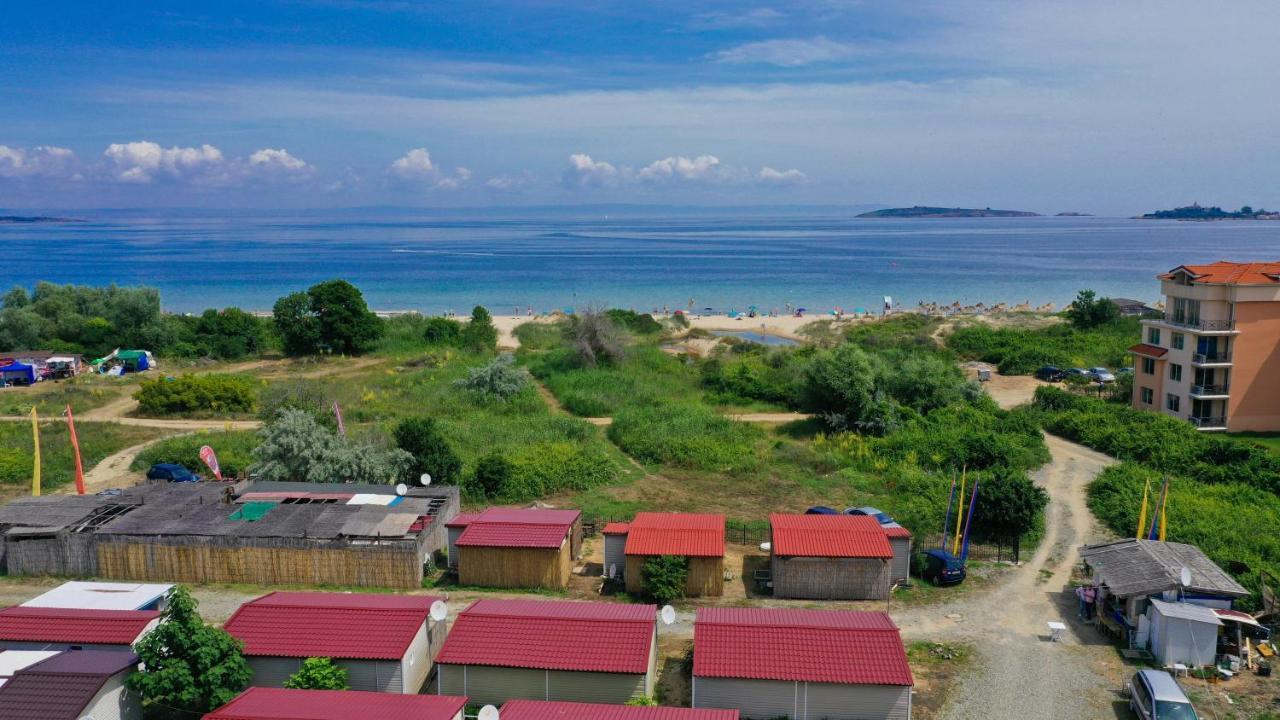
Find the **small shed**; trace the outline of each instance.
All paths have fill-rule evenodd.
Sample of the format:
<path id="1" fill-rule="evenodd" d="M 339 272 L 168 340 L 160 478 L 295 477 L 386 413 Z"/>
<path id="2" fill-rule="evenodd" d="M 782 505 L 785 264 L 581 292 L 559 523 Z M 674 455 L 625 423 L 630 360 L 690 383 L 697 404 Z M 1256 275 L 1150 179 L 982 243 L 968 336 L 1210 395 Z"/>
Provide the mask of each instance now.
<path id="1" fill-rule="evenodd" d="M 453 519 L 446 523 L 447 537 L 448 566 L 454 570 L 458 565 L 458 555 L 457 540 L 472 521 L 479 517 L 480 513 L 458 513 Z"/>
<path id="2" fill-rule="evenodd" d="M 1152 598 L 1147 616 L 1150 623 L 1150 650 L 1155 660 L 1166 668 L 1178 663 L 1191 667 L 1212 666 L 1216 655 L 1218 630 L 1223 624 L 1212 609 L 1188 603 L 1172 603 Z"/>
<path id="3" fill-rule="evenodd" d="M 663 513 L 641 512 L 626 527 L 623 549 L 625 559 L 624 574 L 627 592 L 643 593 L 642 569 L 646 561 L 655 556 L 676 556 L 686 558 L 689 563 L 685 594 L 690 597 L 723 595 L 725 542 L 725 519 L 723 515 L 709 514 Z M 606 535 L 606 563 L 608 558 L 610 535 Z"/>
<path id="4" fill-rule="evenodd" d="M 609 603 L 486 599 L 476 602 L 458 616 L 437 660 L 437 693 L 470 696 L 472 704 L 498 704 L 517 699 L 623 704 L 637 698 L 652 696 L 657 671 L 656 606 Z"/>
<path id="5" fill-rule="evenodd" d="M 69 581 L 45 593 L 23 603 L 23 607 L 69 608 L 113 610 L 164 610 L 173 584 L 153 584 Z"/>
<path id="6" fill-rule="evenodd" d="M 692 677 L 692 705 L 696 708 L 737 709 L 743 718 L 762 719 L 785 717 L 795 720 L 910 720 L 913 677 L 899 631 L 887 613 L 878 612 L 740 608 L 699 608 L 696 617 Z"/>
<path id="7" fill-rule="evenodd" d="M 580 554 L 582 538 L 581 512 L 574 510 L 490 508 L 469 522 L 457 539 L 459 582 L 464 585 L 492 587 L 523 587 L 566 588 L 568 584 L 574 561 Z"/>
<path id="8" fill-rule="evenodd" d="M 1101 588 L 1098 604 L 1109 620 L 1122 621 L 1131 630 L 1136 629 L 1138 618 L 1146 613 L 1148 600 L 1154 597 L 1170 602 L 1180 600 L 1208 607 L 1230 609 L 1235 599 L 1247 596 L 1249 592 L 1196 547 L 1188 544 L 1141 539 L 1126 539 L 1109 543 L 1082 547 L 1081 556 L 1086 566 L 1092 570 L 1093 584 Z M 1181 583 L 1181 570 L 1188 570 L 1190 582 L 1185 588 Z"/>
<path id="9" fill-rule="evenodd" d="M 400 695 L 352 690 L 338 691 L 251 687 L 222 707 L 203 716 L 203 720 L 350 720 L 463 720 L 467 698 L 435 695 Z"/>
<path id="10" fill-rule="evenodd" d="M 772 514 L 770 518 L 772 532 L 771 555 L 771 571 L 774 596 L 785 598 L 836 600 L 879 600 L 888 598 L 891 586 L 893 551 L 886 532 L 872 516 L 802 514 Z"/>
<path id="11" fill-rule="evenodd" d="M 740 714 L 735 710 L 706 709 L 654 706 L 633 706 L 525 700 L 513 700 L 501 706 L 501 720 L 738 720 Z"/>
<path id="12" fill-rule="evenodd" d="M 355 690 L 414 694 L 420 692 L 431 670 L 433 658 L 443 644 L 448 625 L 430 618 L 430 608 L 437 597 L 338 593 L 274 592 L 243 605 L 226 623 L 224 629 L 245 644 L 244 654 L 253 672 L 253 686 L 279 687 L 298 670 L 307 658 L 328 657 L 348 671 L 348 685 Z"/>
<path id="13" fill-rule="evenodd" d="M 906 583 L 909 579 L 912 548 L 912 536 L 911 532 L 896 522 L 881 524 L 893 553 L 891 565 L 890 582 L 895 583 Z"/>
<path id="14" fill-rule="evenodd" d="M 621 579 L 625 578 L 626 562 L 625 550 L 629 524 L 624 522 L 610 522 L 605 525 L 602 531 L 604 542 L 604 554 L 603 573 L 606 578 Z"/>
<path id="15" fill-rule="evenodd" d="M 15 606 L 0 611 L 0 650 L 53 650 L 88 649 L 130 651 L 136 642 L 160 623 L 160 613 L 155 611 L 100 610 L 32 607 Z"/>
<path id="16" fill-rule="evenodd" d="M 141 720 L 142 714 L 140 698 L 126 689 L 124 680 L 137 669 L 138 657 L 131 652 L 103 650 L 75 650 L 60 653 L 46 660 L 19 671 L 0 688 L 0 720 L 75 720 L 92 718 L 96 720 Z"/>

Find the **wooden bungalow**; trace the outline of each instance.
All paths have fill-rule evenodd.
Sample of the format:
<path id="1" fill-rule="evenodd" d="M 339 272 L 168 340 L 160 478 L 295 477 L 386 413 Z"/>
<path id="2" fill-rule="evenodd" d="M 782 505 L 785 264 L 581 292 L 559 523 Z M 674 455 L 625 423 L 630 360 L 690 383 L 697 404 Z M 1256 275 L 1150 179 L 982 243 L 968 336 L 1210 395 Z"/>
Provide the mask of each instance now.
<path id="1" fill-rule="evenodd" d="M 771 577 L 774 596 L 785 598 L 836 600 L 879 600 L 888 598 L 891 587 L 893 552 L 887 533 L 873 517 L 844 515 L 808 515 L 772 514 L 770 518 L 772 532 L 771 555 Z"/>
<path id="2" fill-rule="evenodd" d="M 457 539 L 459 582 L 464 585 L 494 587 L 567 588 L 575 559 L 580 556 L 582 539 L 581 513 L 576 510 L 490 508 L 469 521 Z"/>
<path id="3" fill-rule="evenodd" d="M 687 558 L 688 570 L 685 594 L 691 597 L 723 595 L 725 542 L 725 519 L 723 515 L 640 512 L 629 524 L 611 523 L 605 528 L 606 556 L 606 575 L 610 566 L 618 567 L 625 581 L 627 592 L 643 593 L 643 565 L 654 556 L 675 556 Z M 618 566 L 617 552 L 621 539 L 622 565 Z"/>

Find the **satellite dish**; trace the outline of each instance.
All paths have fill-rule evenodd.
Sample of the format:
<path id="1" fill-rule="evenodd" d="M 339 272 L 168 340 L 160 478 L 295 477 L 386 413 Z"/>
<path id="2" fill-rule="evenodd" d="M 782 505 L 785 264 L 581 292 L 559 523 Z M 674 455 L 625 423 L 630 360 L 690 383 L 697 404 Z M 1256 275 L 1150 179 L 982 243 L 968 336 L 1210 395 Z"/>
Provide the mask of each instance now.
<path id="1" fill-rule="evenodd" d="M 446 619 L 448 615 L 448 605 L 443 601 L 437 600 L 430 605 L 430 617 L 437 622 L 440 622 Z"/>
<path id="2" fill-rule="evenodd" d="M 477 720 L 499 720 L 499 712 L 498 708 L 492 705 L 484 705 L 477 716 Z"/>
<path id="3" fill-rule="evenodd" d="M 420 485 L 427 486 L 431 484 L 432 479 L 429 473 L 423 473 L 420 477 Z"/>
<path id="4" fill-rule="evenodd" d="M 669 625 L 674 623 L 676 619 L 676 611 L 671 605 L 663 606 L 660 611 L 660 616 L 664 624 Z"/>
<path id="5" fill-rule="evenodd" d="M 408 488 L 404 483 L 401 483 L 396 485 L 395 491 L 398 496 L 406 496 Z"/>
<path id="6" fill-rule="evenodd" d="M 611 579 L 616 579 L 617 575 L 617 567 L 616 563 L 610 563 L 608 570 L 608 577 Z"/>
<path id="7" fill-rule="evenodd" d="M 771 542 L 762 542 L 759 547 L 761 551 L 766 552 L 771 552 Z"/>
<path id="8" fill-rule="evenodd" d="M 1180 583 L 1184 588 L 1190 586 L 1192 579 L 1190 570 L 1186 567 L 1182 567 L 1180 571 Z"/>

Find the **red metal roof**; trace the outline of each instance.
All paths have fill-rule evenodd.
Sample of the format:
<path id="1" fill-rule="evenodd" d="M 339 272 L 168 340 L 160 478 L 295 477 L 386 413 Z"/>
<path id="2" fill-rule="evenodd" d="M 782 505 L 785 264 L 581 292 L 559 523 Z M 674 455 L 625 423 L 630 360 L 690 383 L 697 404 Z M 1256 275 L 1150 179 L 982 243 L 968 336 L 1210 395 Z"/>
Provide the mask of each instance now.
<path id="1" fill-rule="evenodd" d="M 345 593 L 274 592 L 245 604 L 226 622 L 224 629 L 245 643 L 245 655 L 298 658 L 320 657 L 398 660 L 403 657 L 419 629 L 428 618 L 430 606 L 438 597 Z"/>
<path id="2" fill-rule="evenodd" d="M 455 543 L 461 547 L 539 548 L 559 549 L 580 516 L 580 512 L 575 510 L 558 510 L 490 508 L 471 521 Z"/>
<path id="3" fill-rule="evenodd" d="M 1244 263 L 1225 261 L 1219 261 L 1202 265 L 1183 265 L 1157 277 L 1164 280 L 1173 279 L 1177 272 L 1181 270 L 1190 274 L 1193 281 L 1197 283 L 1224 284 L 1274 284 L 1280 281 L 1280 262 L 1256 262 Z"/>
<path id="4" fill-rule="evenodd" d="M 473 521 L 480 516 L 481 513 L 457 513 L 451 520 L 446 523 L 446 527 L 451 528 L 467 527 Z"/>
<path id="5" fill-rule="evenodd" d="M 792 557 L 825 557 L 892 558 L 892 552 L 888 542 L 886 532 L 872 516 L 799 514 L 771 514 L 770 519 L 772 530 L 772 551 L 774 555 Z"/>
<path id="6" fill-rule="evenodd" d="M 629 529 L 629 523 L 623 522 L 610 522 L 604 526 L 602 533 L 606 535 L 626 535 Z"/>
<path id="7" fill-rule="evenodd" d="M 82 717 L 86 708 L 108 680 L 118 674 L 133 671 L 139 659 L 132 652 L 112 650 L 71 650 L 57 655 L 18 672 L 0 687 L 0 720 L 75 720 Z"/>
<path id="8" fill-rule="evenodd" d="M 129 645 L 135 642 L 151 622 L 160 616 L 160 612 L 29 607 L 18 606 L 0 610 L 0 640 L 16 642 L 34 642 L 103 645 Z"/>
<path id="9" fill-rule="evenodd" d="M 671 555 L 697 557 L 723 557 L 725 542 L 725 516 L 713 514 L 661 513 L 643 512 L 637 514 L 630 524 L 625 549 L 626 555 Z"/>
<path id="10" fill-rule="evenodd" d="M 1161 347 L 1144 343 L 1139 343 L 1128 348 L 1128 352 L 1152 358 L 1160 358 L 1167 354 L 1168 350 Z"/>
<path id="11" fill-rule="evenodd" d="M 222 707 L 204 716 L 204 720 L 452 720 L 465 706 L 467 697 L 420 695 L 357 691 L 294 690 L 277 688 L 252 687 Z"/>
<path id="12" fill-rule="evenodd" d="M 904 527 L 900 525 L 895 524 L 881 526 L 885 532 L 887 537 L 892 538 L 908 538 L 912 537 L 912 533 Z"/>
<path id="13" fill-rule="evenodd" d="M 647 671 L 656 621 L 656 606 L 608 603 L 484 599 L 476 602 L 457 617 L 436 660 L 439 664 L 478 665 L 578 671 L 643 673 Z"/>
<path id="14" fill-rule="evenodd" d="M 502 720 L 739 720 L 738 710 L 708 709 L 650 706 L 650 707 L 524 700 L 512 700 L 503 705 L 500 713 Z"/>
<path id="15" fill-rule="evenodd" d="M 695 623 L 694 676 L 877 685 L 915 685 L 899 631 L 885 612 L 875 612 L 780 609 L 703 608 L 698 610 Z"/>

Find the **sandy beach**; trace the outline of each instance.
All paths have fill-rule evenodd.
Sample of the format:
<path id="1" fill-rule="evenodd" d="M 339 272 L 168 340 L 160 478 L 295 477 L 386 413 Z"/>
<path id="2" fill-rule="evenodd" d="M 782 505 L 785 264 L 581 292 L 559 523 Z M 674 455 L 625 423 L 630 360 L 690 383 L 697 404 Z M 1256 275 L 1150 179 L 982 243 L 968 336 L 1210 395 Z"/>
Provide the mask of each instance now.
<path id="1" fill-rule="evenodd" d="M 734 318 L 724 315 L 687 315 L 691 328 L 709 331 L 732 331 L 755 332 L 798 340 L 803 339 L 798 330 L 805 325 L 818 321 L 836 319 L 829 315 L 806 315 L 800 317 L 790 316 L 748 318 L 744 314 Z M 513 334 L 515 328 L 528 322 L 551 323 L 564 316 L 557 315 L 519 316 L 502 315 L 493 317 L 493 322 L 499 333 L 499 347 L 505 349 L 516 349 L 520 344 Z M 858 322 L 873 319 L 869 317 L 861 320 L 845 316 L 842 322 Z"/>

